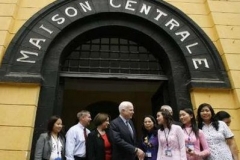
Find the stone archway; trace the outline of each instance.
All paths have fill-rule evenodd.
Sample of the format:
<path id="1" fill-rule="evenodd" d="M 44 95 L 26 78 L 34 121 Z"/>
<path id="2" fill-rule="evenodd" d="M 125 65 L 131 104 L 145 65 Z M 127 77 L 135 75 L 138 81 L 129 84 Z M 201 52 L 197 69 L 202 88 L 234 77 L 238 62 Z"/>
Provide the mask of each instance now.
<path id="1" fill-rule="evenodd" d="M 125 1 L 121 0 L 104 0 L 100 2 L 96 0 L 87 1 L 77 0 L 68 0 L 70 1 L 55 2 L 43 9 L 30 19 L 18 32 L 10 44 L 3 59 L 1 70 L 1 81 L 6 81 L 37 82 L 41 82 L 41 73 L 40 73 L 47 51 L 57 38 L 61 34 L 70 27 L 81 21 L 90 21 L 92 16 L 104 14 L 108 16 L 115 14 L 119 14 L 120 17 L 127 17 L 132 16 L 134 21 L 142 20 L 146 22 L 142 26 L 138 26 L 139 31 L 145 31 L 146 34 L 154 39 L 155 35 L 155 32 L 143 30 L 145 25 L 150 25 L 156 27 L 158 32 L 166 34 L 178 47 L 190 74 L 189 85 L 199 87 L 229 87 L 229 82 L 221 59 L 216 49 L 213 44 L 202 30 L 182 12 L 176 8 L 163 1 L 135 1 L 129 0 Z M 98 19 L 92 26 L 85 26 L 90 30 L 98 23 Z M 100 23 L 104 24 L 104 21 L 100 19 Z M 109 24 L 114 26 L 114 22 Z M 124 19 L 122 24 L 124 27 Z M 82 27 L 84 27 L 84 23 L 82 23 Z"/>

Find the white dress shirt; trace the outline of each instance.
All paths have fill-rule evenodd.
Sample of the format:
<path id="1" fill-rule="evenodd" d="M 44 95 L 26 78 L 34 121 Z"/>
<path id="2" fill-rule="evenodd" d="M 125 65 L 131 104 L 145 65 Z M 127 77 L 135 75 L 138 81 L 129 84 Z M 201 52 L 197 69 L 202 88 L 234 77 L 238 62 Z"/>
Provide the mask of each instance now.
<path id="1" fill-rule="evenodd" d="M 86 157 L 86 148 L 84 134 L 84 126 L 80 123 L 77 124 L 71 127 L 68 131 L 66 135 L 66 160 L 74 160 L 74 156 L 81 157 Z M 87 134 L 91 133 L 90 132 L 87 128 Z"/>
<path id="2" fill-rule="evenodd" d="M 62 148 L 62 144 L 59 138 L 56 139 L 51 136 L 52 147 L 51 156 L 50 154 L 50 159 L 48 160 L 55 160 L 57 158 L 63 158 L 61 156 Z"/>

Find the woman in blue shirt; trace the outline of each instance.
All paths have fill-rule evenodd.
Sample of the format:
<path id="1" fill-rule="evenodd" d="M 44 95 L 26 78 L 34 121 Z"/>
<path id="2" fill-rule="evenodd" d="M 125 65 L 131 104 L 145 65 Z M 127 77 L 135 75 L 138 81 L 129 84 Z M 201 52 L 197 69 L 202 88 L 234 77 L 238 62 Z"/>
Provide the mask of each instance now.
<path id="1" fill-rule="evenodd" d="M 156 121 L 153 116 L 149 115 L 148 115 L 143 118 L 142 134 L 141 143 L 140 147 L 145 153 L 145 160 L 156 160 L 157 156 L 158 148 L 158 143 L 157 130 L 158 130 L 156 126 Z"/>

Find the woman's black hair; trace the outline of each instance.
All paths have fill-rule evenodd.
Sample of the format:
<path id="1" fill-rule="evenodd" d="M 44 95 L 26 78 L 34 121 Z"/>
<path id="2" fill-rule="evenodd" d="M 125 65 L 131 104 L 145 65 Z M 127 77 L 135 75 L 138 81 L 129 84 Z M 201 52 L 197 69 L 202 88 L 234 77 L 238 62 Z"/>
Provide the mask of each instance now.
<path id="1" fill-rule="evenodd" d="M 204 104 L 199 105 L 197 112 L 198 128 L 201 129 L 202 129 L 203 125 L 203 120 L 200 114 L 202 109 L 202 108 L 207 107 L 209 108 L 207 109 L 209 109 L 211 113 L 211 117 L 210 121 L 211 121 L 214 128 L 218 131 L 219 127 L 219 123 L 217 119 L 215 117 L 215 113 L 211 105 L 206 103 L 202 103 Z"/>
<path id="2" fill-rule="evenodd" d="M 58 119 L 61 119 L 60 116 L 56 115 L 52 115 L 54 116 L 51 116 L 48 122 L 47 127 L 47 131 L 49 135 L 50 135 L 53 129 L 54 125 Z M 61 132 L 60 134 L 62 134 Z"/>
<path id="3" fill-rule="evenodd" d="M 160 111 L 163 117 L 166 122 L 166 125 L 169 130 L 171 129 L 171 127 L 173 120 L 171 113 L 167 110 L 163 109 L 165 110 L 161 110 L 157 112 L 159 113 Z M 162 132 L 164 129 L 164 128 L 163 124 L 160 124 L 159 127 Z"/>
<path id="4" fill-rule="evenodd" d="M 231 117 L 230 114 L 224 111 L 221 111 L 217 112 L 215 116 L 217 118 L 215 119 L 222 120 L 226 118 L 230 118 Z"/>
<path id="5" fill-rule="evenodd" d="M 192 116 L 191 120 L 191 124 L 192 130 L 195 134 L 196 137 L 199 138 L 199 128 L 197 126 L 195 116 L 193 110 L 190 108 L 185 108 L 180 110 L 181 112 L 181 110 L 187 113 L 191 116 Z M 183 123 L 182 126 L 183 130 L 185 127 L 185 126 Z"/>
<path id="6" fill-rule="evenodd" d="M 146 118 L 150 118 L 153 123 L 153 127 L 151 131 L 148 131 L 144 126 L 144 124 L 143 122 L 142 128 L 142 134 L 143 138 L 149 135 L 150 134 L 154 134 L 152 135 L 157 136 L 157 130 L 158 130 L 156 121 L 154 117 L 150 115 L 145 115 L 143 119 L 143 121 L 144 123 L 145 117 Z"/>

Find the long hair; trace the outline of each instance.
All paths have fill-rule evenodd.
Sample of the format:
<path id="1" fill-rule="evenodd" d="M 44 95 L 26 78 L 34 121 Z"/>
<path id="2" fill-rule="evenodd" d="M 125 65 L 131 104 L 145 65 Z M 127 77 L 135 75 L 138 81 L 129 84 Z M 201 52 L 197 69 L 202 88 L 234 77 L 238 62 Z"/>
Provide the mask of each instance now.
<path id="1" fill-rule="evenodd" d="M 195 116 L 193 110 L 189 108 L 183 108 L 185 109 L 180 109 L 183 111 L 187 113 L 191 116 L 192 116 L 191 120 L 191 124 L 192 130 L 197 138 L 199 138 L 199 128 L 197 126 Z M 183 123 L 182 126 L 183 130 L 185 127 L 185 126 Z"/>
<path id="2" fill-rule="evenodd" d="M 159 112 L 158 110 L 158 114 L 160 112 L 162 115 L 166 123 L 167 128 L 168 128 L 170 131 L 173 120 L 171 113 L 167 110 L 160 110 Z M 160 124 L 159 127 L 162 132 L 164 129 L 164 128 L 163 124 Z"/>
<path id="3" fill-rule="evenodd" d="M 60 116 L 56 115 L 53 115 L 53 117 L 52 115 L 48 121 L 47 128 L 47 132 L 50 137 L 51 133 L 53 130 L 54 125 L 58 119 L 61 119 Z M 62 129 L 59 134 L 61 137 L 63 134 Z"/>
<path id="4" fill-rule="evenodd" d="M 219 127 L 219 123 L 217 119 L 215 117 L 215 113 L 211 105 L 206 103 L 202 103 L 204 104 L 199 105 L 197 112 L 197 116 L 198 124 L 199 129 L 202 129 L 203 125 L 203 120 L 200 113 L 201 113 L 202 108 L 207 107 L 209 108 L 207 109 L 209 109 L 211 113 L 211 117 L 210 121 L 211 121 L 214 128 L 218 131 Z"/>
<path id="5" fill-rule="evenodd" d="M 153 127 L 151 131 L 149 132 L 144 126 L 144 124 L 142 126 L 142 134 L 143 138 L 147 136 L 149 135 L 147 134 L 154 134 L 152 135 L 157 136 L 157 130 L 158 130 L 156 121 L 154 117 L 150 115 L 146 115 L 145 117 L 144 115 L 143 122 L 144 122 L 145 118 L 150 118 L 153 123 Z"/>

